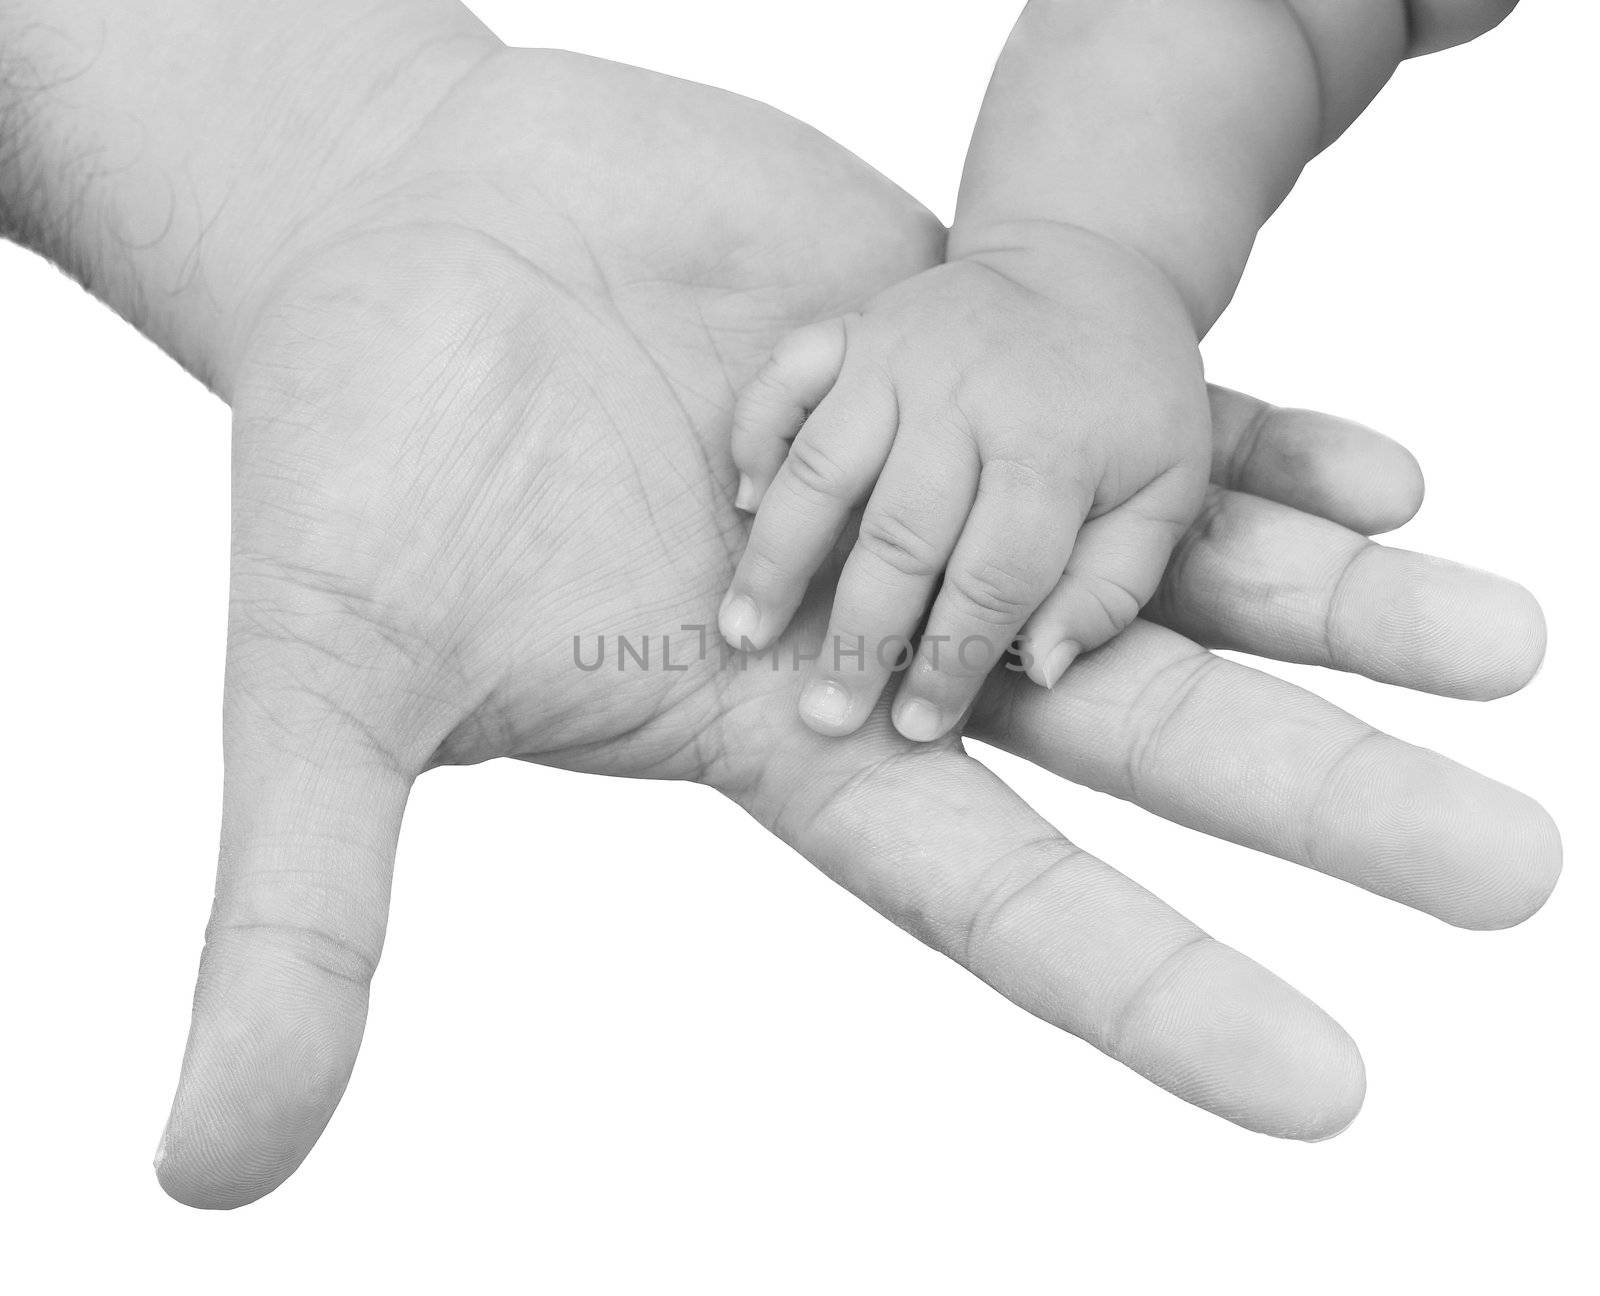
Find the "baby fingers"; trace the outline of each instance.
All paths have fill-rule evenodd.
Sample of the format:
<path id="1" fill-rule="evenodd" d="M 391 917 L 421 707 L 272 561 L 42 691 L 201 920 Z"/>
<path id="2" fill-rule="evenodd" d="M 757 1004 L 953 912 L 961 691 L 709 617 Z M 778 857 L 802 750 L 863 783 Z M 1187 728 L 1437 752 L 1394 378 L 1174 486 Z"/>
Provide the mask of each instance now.
<path id="1" fill-rule="evenodd" d="M 956 547 L 915 658 L 903 681 L 892 713 L 897 730 L 908 739 L 925 743 L 946 734 L 968 709 L 985 679 L 1014 643 L 1023 624 L 1061 578 L 1089 497 L 1065 506 L 1061 494 L 1037 471 L 1002 460 L 984 464 L 975 502 Z"/>
<path id="2" fill-rule="evenodd" d="M 897 445 L 872 493 L 836 591 L 828 632 L 800 703 L 802 719 L 816 731 L 834 736 L 854 732 L 867 719 L 894 671 L 908 664 L 914 635 L 955 546 L 977 490 L 980 465 L 973 445 L 962 437 L 943 444 Z"/>
<path id="3" fill-rule="evenodd" d="M 838 379 L 846 353 L 847 319 L 835 318 L 797 330 L 780 341 L 769 360 L 742 391 L 735 405 L 731 438 L 732 459 L 740 474 L 736 507 L 753 513 L 779 470 L 789 448 L 811 411 L 821 404 Z"/>
<path id="4" fill-rule="evenodd" d="M 1127 628 L 1154 595 L 1176 543 L 1186 528 L 1190 510 L 1185 504 L 1192 487 L 1162 478 L 1119 507 L 1083 525 L 1060 581 L 1029 619 L 1019 647 L 1028 677 L 1050 689 L 1078 655 L 1096 649 Z"/>
<path id="5" fill-rule="evenodd" d="M 806 420 L 762 499 L 745 549 L 719 613 L 719 626 L 724 637 L 736 647 L 767 648 L 791 621 L 813 575 L 827 558 L 854 509 L 864 500 L 885 462 L 895 434 L 896 403 L 892 389 L 875 376 L 854 381 L 846 375 Z"/>

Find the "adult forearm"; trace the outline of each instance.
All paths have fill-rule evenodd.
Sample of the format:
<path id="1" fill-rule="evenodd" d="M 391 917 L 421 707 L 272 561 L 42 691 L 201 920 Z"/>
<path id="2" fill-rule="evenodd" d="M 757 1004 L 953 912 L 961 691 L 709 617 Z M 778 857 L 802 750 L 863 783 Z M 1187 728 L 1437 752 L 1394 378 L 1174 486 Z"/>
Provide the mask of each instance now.
<path id="1" fill-rule="evenodd" d="M 228 356 L 249 316 L 250 306 L 288 250 L 316 233 L 317 213 L 408 136 L 457 79 L 496 45 L 492 36 L 454 0 L 0 0 L 0 231 L 58 262 L 204 379 L 225 385 Z"/>
<path id="2" fill-rule="evenodd" d="M 1009 239 L 1019 226 L 1052 221 L 1093 230 L 1132 247 L 1164 270 L 1183 296 L 1199 329 L 1208 328 L 1232 296 L 1259 228 L 1291 189 L 1305 163 L 1355 121 L 1404 58 L 1471 38 L 1506 15 L 1514 0 L 1030 0 L 999 63 L 973 142 L 952 242 L 953 255 Z"/>

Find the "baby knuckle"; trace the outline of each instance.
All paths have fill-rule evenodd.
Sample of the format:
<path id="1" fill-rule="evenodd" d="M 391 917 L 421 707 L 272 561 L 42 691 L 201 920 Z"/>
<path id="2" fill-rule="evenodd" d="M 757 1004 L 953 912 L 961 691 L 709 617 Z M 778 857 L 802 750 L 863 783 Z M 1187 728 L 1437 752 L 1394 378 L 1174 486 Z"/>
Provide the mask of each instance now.
<path id="1" fill-rule="evenodd" d="M 1132 623 L 1142 610 L 1147 600 L 1130 587 L 1108 577 L 1097 577 L 1085 582 L 1085 596 L 1096 606 L 1108 625 L 1110 633 L 1114 633 Z"/>
<path id="2" fill-rule="evenodd" d="M 987 484 L 1007 498 L 1029 500 L 1049 500 L 1058 498 L 1076 481 L 1066 455 L 1047 447 L 1025 455 L 1013 454 L 989 459 L 984 466 Z M 1040 441 L 1050 441 L 1041 436 L 1033 439 Z"/>
<path id="3" fill-rule="evenodd" d="M 760 369 L 741 393 L 736 403 L 737 408 L 755 407 L 760 408 L 785 399 L 790 386 L 789 375 L 780 354 L 775 354 L 771 361 Z"/>
<path id="4" fill-rule="evenodd" d="M 798 487 L 806 491 L 832 498 L 842 498 L 851 495 L 855 476 L 844 461 L 814 438 L 801 437 L 792 444 L 785 465 Z"/>
<path id="5" fill-rule="evenodd" d="M 1010 624 L 1024 619 L 1032 610 L 1037 601 L 1029 574 L 1011 565 L 997 562 L 987 562 L 966 567 L 952 573 L 948 581 L 949 591 L 964 604 L 977 619 L 997 624 Z"/>
<path id="6" fill-rule="evenodd" d="M 924 530 L 899 513 L 889 510 L 869 510 L 862 520 L 857 543 L 874 557 L 902 575 L 924 577 L 936 574 L 942 565 L 942 555 Z"/>
<path id="7" fill-rule="evenodd" d="M 763 372 L 739 393 L 734 406 L 732 447 L 736 456 L 744 449 L 747 453 L 749 443 L 759 438 L 764 441 L 773 439 L 768 429 L 771 419 L 781 411 L 786 402 L 782 391 L 775 380 Z"/>

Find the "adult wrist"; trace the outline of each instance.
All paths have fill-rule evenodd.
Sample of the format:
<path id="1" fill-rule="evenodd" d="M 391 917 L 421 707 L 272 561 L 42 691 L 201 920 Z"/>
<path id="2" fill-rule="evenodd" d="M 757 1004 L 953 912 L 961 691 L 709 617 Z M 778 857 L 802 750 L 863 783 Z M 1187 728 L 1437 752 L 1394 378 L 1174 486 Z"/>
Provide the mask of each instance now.
<path id="1" fill-rule="evenodd" d="M 227 395 L 234 361 L 264 292 L 304 248 L 338 229 L 340 203 L 367 176 L 381 170 L 460 81 L 501 45 L 465 8 L 451 0 L 269 0 L 243 7 L 224 0 L 24 0 L 0 10 L 0 46 L 7 52 L 0 92 L 0 231 L 55 260 L 201 378 Z"/>

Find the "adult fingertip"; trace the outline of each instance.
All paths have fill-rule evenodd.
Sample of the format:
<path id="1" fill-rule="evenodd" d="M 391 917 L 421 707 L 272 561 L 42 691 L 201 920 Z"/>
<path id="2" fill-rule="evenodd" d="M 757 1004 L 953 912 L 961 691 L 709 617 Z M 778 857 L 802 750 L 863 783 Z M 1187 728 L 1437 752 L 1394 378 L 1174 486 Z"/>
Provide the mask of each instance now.
<path id="1" fill-rule="evenodd" d="M 1475 867 L 1463 871 L 1463 884 L 1458 893 L 1450 895 L 1438 915 L 1452 925 L 1470 930 L 1489 931 L 1509 929 L 1526 921 L 1543 908 L 1555 890 L 1563 869 L 1563 846 L 1558 826 L 1542 805 L 1511 788 L 1485 780 L 1493 790 L 1479 802 L 1485 809 L 1484 822 L 1474 824 L 1471 844 L 1461 843 L 1471 854 Z"/>
<path id="2" fill-rule="evenodd" d="M 1396 581 L 1384 619 L 1413 646 L 1412 668 L 1431 676 L 1430 691 L 1464 700 L 1489 701 L 1512 695 L 1527 686 L 1539 672 L 1547 650 L 1547 626 L 1542 608 L 1530 590 L 1504 577 L 1441 559 L 1429 558 L 1426 571 L 1401 573 L 1402 561 L 1392 566 Z"/>
<path id="3" fill-rule="evenodd" d="M 1425 749 L 1376 735 L 1345 758 L 1317 821 L 1318 867 L 1458 927 L 1487 931 L 1512 926 L 1536 913 L 1553 892 L 1562 868 L 1561 834 L 1550 815 L 1531 797 Z"/>
<path id="4" fill-rule="evenodd" d="M 1379 679 L 1466 700 L 1493 700 L 1519 691 L 1534 678 L 1544 658 L 1547 636 L 1543 611 L 1529 590 L 1503 577 L 1438 558 L 1374 546 L 1366 551 L 1359 594 L 1370 615 L 1366 639 L 1375 646 L 1363 671 Z"/>
<path id="5" fill-rule="evenodd" d="M 1380 432 L 1348 419 L 1325 419 L 1313 452 L 1318 460 L 1318 470 L 1305 475 L 1308 481 L 1321 484 L 1320 513 L 1368 537 L 1406 525 L 1419 512 L 1426 489 L 1421 466 L 1412 452 Z M 1308 413 L 1307 418 L 1323 418 Z"/>
<path id="6" fill-rule="evenodd" d="M 1349 515 L 1344 524 L 1364 534 L 1377 535 L 1395 530 L 1409 522 L 1418 514 L 1425 500 L 1426 484 L 1421 464 L 1407 448 L 1375 431 L 1355 424 L 1368 439 L 1368 454 L 1372 462 L 1361 489 L 1351 491 L 1348 499 Z"/>
<path id="7" fill-rule="evenodd" d="M 1259 470 L 1271 481 L 1284 484 L 1285 502 L 1298 504 L 1363 534 L 1377 534 L 1399 528 L 1414 517 L 1423 503 L 1425 484 L 1420 464 L 1410 451 L 1389 437 L 1359 422 L 1306 410 L 1288 409 L 1277 412 L 1276 440 L 1257 451 L 1266 461 Z"/>
<path id="8" fill-rule="evenodd" d="M 1498 670 L 1485 675 L 1481 700 L 1491 700 L 1518 692 L 1532 682 L 1542 666 L 1548 647 L 1548 627 L 1542 607 L 1531 591 L 1517 583 L 1502 578 L 1489 576 L 1498 586 L 1498 600 L 1502 609 L 1499 614 L 1503 622 L 1502 651 L 1497 656 Z"/>
<path id="9" fill-rule="evenodd" d="M 240 1174 L 235 1167 L 236 1158 L 228 1148 L 226 1134 L 219 1130 L 209 1131 L 180 1118 L 180 1109 L 186 1105 L 181 1089 L 152 1164 L 162 1191 L 179 1203 L 200 1210 L 228 1210 L 252 1203 L 279 1187 L 294 1167 L 279 1175 L 255 1173 Z M 174 1127 L 180 1125 L 188 1127 L 181 1137 Z"/>
<path id="10" fill-rule="evenodd" d="M 1287 408 L 1272 411 L 1250 444 L 1248 458 L 1240 467 L 1235 487 L 1314 514 L 1364 534 L 1377 534 L 1397 528 L 1413 518 L 1422 505 L 1426 485 L 1419 462 L 1403 445 L 1361 423 L 1310 410 Z"/>
<path id="11" fill-rule="evenodd" d="M 163 1190 L 180 1203 L 202 1209 L 231 1209 L 254 1202 L 277 1188 L 297 1170 L 322 1135 L 347 1086 L 361 1041 L 367 1003 L 364 969 L 339 963 L 337 949 L 313 962 L 247 930 L 231 941 L 213 941 L 204 960 L 194 1019 L 173 1106 L 155 1158 L 155 1171 Z"/>
<path id="12" fill-rule="evenodd" d="M 179 1204 L 200 1210 L 233 1210 L 251 1204 L 272 1192 L 287 1179 L 288 1173 L 274 1180 L 242 1183 L 191 1173 L 169 1161 L 157 1167 L 157 1180 L 163 1191 Z"/>
<path id="13" fill-rule="evenodd" d="M 196 1209 L 229 1210 L 253 1203 L 280 1187 L 300 1167 L 327 1123 L 332 1107 L 317 1100 L 297 1110 L 276 1094 L 259 1094 L 255 1102 L 244 1106 L 225 1097 L 209 1097 L 185 1086 L 180 1092 L 154 1165 L 159 1185 L 174 1200 Z"/>
<path id="14" fill-rule="evenodd" d="M 309 1060 L 297 1063 L 287 1055 L 303 1051 L 292 1043 L 273 1048 L 272 1071 L 263 1074 L 260 1064 L 240 1057 L 230 1062 L 243 1072 L 236 1076 L 197 1079 L 181 1085 L 153 1165 L 161 1187 L 172 1199 L 196 1209 L 227 1210 L 250 1204 L 277 1189 L 299 1168 L 323 1131 L 342 1091 L 347 1074 L 337 1077 Z"/>
<path id="15" fill-rule="evenodd" d="M 231 1210 L 258 1200 L 281 1184 L 282 1178 L 272 1182 L 253 1181 L 242 1183 L 219 1172 L 218 1167 L 188 1148 L 181 1155 L 177 1152 L 169 1124 L 153 1163 L 158 1183 L 168 1196 L 183 1205 L 202 1210 Z"/>
<path id="16" fill-rule="evenodd" d="M 1360 1072 L 1347 1090 L 1343 1104 L 1330 1107 L 1321 1114 L 1321 1119 L 1309 1123 L 1302 1132 L 1290 1136 L 1297 1141 L 1312 1143 L 1328 1142 L 1344 1134 L 1355 1122 L 1364 1104 L 1367 1086 L 1364 1062 L 1357 1049 L 1351 1065 Z M 1353 1039 L 1350 1047 L 1355 1050 Z"/>
<path id="17" fill-rule="evenodd" d="M 1208 939 L 1185 947 L 1146 988 L 1122 1030 L 1114 1054 L 1176 1096 L 1244 1127 L 1274 1137 L 1313 1141 L 1332 1137 L 1355 1120 L 1365 1097 L 1365 1068 L 1355 1042 L 1328 1014 L 1273 974 L 1232 948 Z"/>

